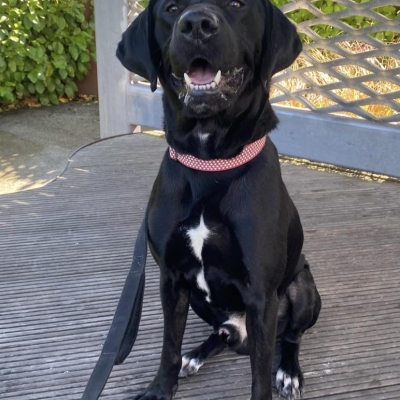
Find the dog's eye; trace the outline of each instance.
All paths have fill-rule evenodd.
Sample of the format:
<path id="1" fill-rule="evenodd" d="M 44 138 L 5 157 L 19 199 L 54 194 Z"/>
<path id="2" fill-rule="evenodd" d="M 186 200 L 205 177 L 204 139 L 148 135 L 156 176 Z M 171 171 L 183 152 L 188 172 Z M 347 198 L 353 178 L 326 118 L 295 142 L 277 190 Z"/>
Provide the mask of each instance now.
<path id="1" fill-rule="evenodd" d="M 230 1 L 229 4 L 230 7 L 239 9 L 240 8 L 243 6 L 243 3 L 239 1 Z"/>
<path id="2" fill-rule="evenodd" d="M 168 13 L 172 14 L 178 11 L 178 7 L 174 4 L 172 4 L 168 6 L 166 10 Z"/>

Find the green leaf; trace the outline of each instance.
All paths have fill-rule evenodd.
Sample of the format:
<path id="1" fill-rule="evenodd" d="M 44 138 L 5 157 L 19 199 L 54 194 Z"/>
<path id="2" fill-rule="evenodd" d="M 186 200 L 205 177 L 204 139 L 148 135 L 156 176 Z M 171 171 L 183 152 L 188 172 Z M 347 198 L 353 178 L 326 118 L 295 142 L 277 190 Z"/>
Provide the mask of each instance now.
<path id="1" fill-rule="evenodd" d="M 386 33 L 385 31 L 385 37 L 389 43 L 390 42 L 393 40 L 394 36 L 394 32 L 387 31 Z"/>
<path id="2" fill-rule="evenodd" d="M 85 21 L 85 18 L 83 14 L 81 13 L 79 13 L 76 17 L 79 22 L 81 23 Z"/>
<path id="3" fill-rule="evenodd" d="M 75 77 L 75 71 L 73 67 L 71 66 L 73 65 L 68 65 L 67 68 L 68 75 L 71 77 Z"/>
<path id="4" fill-rule="evenodd" d="M 43 59 L 43 58 L 45 55 L 46 50 L 45 50 L 44 46 L 39 45 L 37 48 L 37 56 L 38 58 Z M 40 60 L 42 61 L 44 60 Z"/>
<path id="5" fill-rule="evenodd" d="M 90 57 L 89 54 L 85 53 L 82 53 L 80 57 L 80 59 L 82 63 L 86 63 L 90 61 Z"/>
<path id="6" fill-rule="evenodd" d="M 47 88 L 49 92 L 54 92 L 56 88 L 56 84 L 53 82 L 51 81 L 47 83 Z"/>
<path id="7" fill-rule="evenodd" d="M 87 68 L 80 62 L 78 62 L 77 67 L 79 72 L 83 74 L 86 74 L 87 72 Z"/>
<path id="8" fill-rule="evenodd" d="M 58 85 L 57 84 L 56 90 L 59 95 L 63 95 L 64 93 L 65 86 L 62 84 Z"/>
<path id="9" fill-rule="evenodd" d="M 53 104 L 59 104 L 59 101 L 57 95 L 54 93 L 50 93 L 48 97 L 49 97 L 50 102 Z"/>
<path id="10" fill-rule="evenodd" d="M 69 52 L 69 53 L 74 60 L 77 60 L 79 56 L 79 53 L 75 46 L 69 46 L 68 50 Z"/>
<path id="11" fill-rule="evenodd" d="M 358 24 L 362 23 L 362 22 L 364 19 L 365 18 L 361 16 L 357 16 L 356 15 L 355 20 Z"/>
<path id="12" fill-rule="evenodd" d="M 34 94 L 36 91 L 35 86 L 31 83 L 28 84 L 28 89 L 31 94 Z"/>
<path id="13" fill-rule="evenodd" d="M 16 89 L 18 93 L 22 93 L 23 95 L 25 87 L 21 84 L 19 82 L 16 86 Z"/>
<path id="14" fill-rule="evenodd" d="M 13 72 L 16 72 L 17 68 L 16 62 L 14 60 L 10 60 L 8 63 L 8 65 L 9 69 Z"/>
<path id="15" fill-rule="evenodd" d="M 28 15 L 25 15 L 23 19 L 23 21 L 25 28 L 29 30 L 31 29 L 33 25 L 30 19 L 29 19 Z"/>
<path id="16" fill-rule="evenodd" d="M 76 73 L 76 78 L 79 80 L 81 80 L 87 75 L 82 73 L 78 71 Z"/>
<path id="17" fill-rule="evenodd" d="M 338 4 L 336 4 L 333 6 L 334 12 L 338 12 L 342 10 L 341 6 Z"/>
<path id="18" fill-rule="evenodd" d="M 67 71 L 64 69 L 59 69 L 59 75 L 60 75 L 62 79 L 66 79 L 68 75 Z"/>
<path id="19" fill-rule="evenodd" d="M 57 18 L 57 22 L 59 29 L 64 30 L 67 24 L 65 18 L 61 16 Z"/>
<path id="20" fill-rule="evenodd" d="M 49 105 L 50 101 L 49 102 L 49 98 L 47 94 L 43 94 L 39 96 L 40 103 L 43 105 Z"/>
<path id="21" fill-rule="evenodd" d="M 40 36 L 42 37 L 38 37 L 37 40 L 40 44 L 44 45 L 47 41 L 46 37 Z"/>
<path id="22" fill-rule="evenodd" d="M 53 48 L 55 52 L 59 55 L 63 54 L 64 50 L 64 49 L 63 45 L 59 42 L 54 42 L 53 44 Z"/>
<path id="23" fill-rule="evenodd" d="M 38 80 L 38 74 L 36 70 L 33 70 L 29 72 L 28 75 L 29 80 L 33 83 L 36 83 Z"/>
<path id="24" fill-rule="evenodd" d="M 35 83 L 39 80 L 43 81 L 45 78 L 40 66 L 38 66 L 29 72 L 28 75 L 29 80 L 33 83 Z"/>
<path id="25" fill-rule="evenodd" d="M 45 87 L 42 81 L 38 81 L 37 83 L 36 81 L 35 87 L 36 91 L 40 94 L 44 93 Z"/>
<path id="26" fill-rule="evenodd" d="M 74 91 L 75 92 L 79 91 L 78 90 L 78 88 L 74 81 L 70 81 L 69 80 L 68 85 L 70 85 Z"/>
<path id="27" fill-rule="evenodd" d="M 25 74 L 22 72 L 16 71 L 13 75 L 16 82 L 21 82 L 24 78 Z"/>
<path id="28" fill-rule="evenodd" d="M 1 72 L 5 71 L 7 67 L 7 63 L 6 63 L 5 59 L 0 56 L 0 72 Z"/>
<path id="29" fill-rule="evenodd" d="M 70 83 L 69 83 L 65 85 L 65 94 L 70 98 L 74 97 L 74 92 L 73 88 Z"/>
<path id="30" fill-rule="evenodd" d="M 2 97 L 5 101 L 9 102 L 13 102 L 15 99 L 15 98 L 14 94 L 13 94 L 11 89 L 6 87 L 0 87 L 0 98 Z"/>
<path id="31" fill-rule="evenodd" d="M 38 60 L 38 56 L 37 49 L 35 47 L 31 46 L 27 46 L 26 51 L 26 55 L 27 53 L 28 57 L 37 62 L 40 60 Z"/>
<path id="32" fill-rule="evenodd" d="M 63 55 L 59 55 L 54 53 L 52 53 L 53 63 L 54 67 L 60 69 L 66 69 L 66 68 L 68 64 L 66 59 Z"/>
<path id="33" fill-rule="evenodd" d="M 54 69 L 53 65 L 49 62 L 47 65 L 46 70 L 46 78 L 53 76 L 54 70 Z"/>

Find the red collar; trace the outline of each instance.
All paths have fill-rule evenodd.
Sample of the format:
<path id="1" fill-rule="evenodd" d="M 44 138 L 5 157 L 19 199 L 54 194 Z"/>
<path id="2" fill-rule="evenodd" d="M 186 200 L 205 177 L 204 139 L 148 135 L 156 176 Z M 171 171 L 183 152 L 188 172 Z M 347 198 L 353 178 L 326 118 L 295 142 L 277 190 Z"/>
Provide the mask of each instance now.
<path id="1" fill-rule="evenodd" d="M 252 160 L 261 152 L 265 145 L 267 136 L 265 136 L 245 146 L 239 155 L 229 159 L 221 159 L 203 160 L 187 154 L 180 154 L 170 147 L 169 152 L 171 158 L 192 169 L 203 171 L 211 172 L 224 171 L 236 168 Z"/>

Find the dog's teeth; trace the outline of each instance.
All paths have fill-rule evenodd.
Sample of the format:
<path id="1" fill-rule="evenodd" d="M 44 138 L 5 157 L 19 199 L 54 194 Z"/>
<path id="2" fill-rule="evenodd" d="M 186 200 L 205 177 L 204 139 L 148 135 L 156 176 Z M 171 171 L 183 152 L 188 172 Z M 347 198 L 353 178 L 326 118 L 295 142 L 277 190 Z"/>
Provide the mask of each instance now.
<path id="1" fill-rule="evenodd" d="M 211 84 L 207 84 L 206 86 L 209 91 L 211 88 Z"/>
<path id="2" fill-rule="evenodd" d="M 216 75 L 214 79 L 214 81 L 218 86 L 221 80 L 221 76 L 222 76 L 221 70 L 219 70 Z"/>
<path id="3" fill-rule="evenodd" d="M 191 83 L 190 85 L 189 85 L 191 90 L 194 90 L 195 89 L 195 85 Z"/>
<path id="4" fill-rule="evenodd" d="M 217 86 L 216 82 L 213 81 L 210 86 L 211 86 L 212 89 L 215 89 Z"/>
<path id="5" fill-rule="evenodd" d="M 199 85 L 194 85 L 194 88 L 197 90 L 199 90 Z"/>
<path id="6" fill-rule="evenodd" d="M 184 78 L 187 85 L 190 86 L 192 82 L 191 81 L 190 77 L 185 73 L 184 74 Z"/>

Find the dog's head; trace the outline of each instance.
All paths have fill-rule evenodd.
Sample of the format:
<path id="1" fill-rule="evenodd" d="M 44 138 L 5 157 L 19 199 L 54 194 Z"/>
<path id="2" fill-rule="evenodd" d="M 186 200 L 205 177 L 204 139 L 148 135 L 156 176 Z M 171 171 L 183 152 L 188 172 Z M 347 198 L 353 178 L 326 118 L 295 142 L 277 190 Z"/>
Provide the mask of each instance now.
<path id="1" fill-rule="evenodd" d="M 275 73 L 289 66 L 295 59 L 301 50 L 301 43 L 294 27 L 279 9 L 274 6 L 267 0 L 240 0 L 236 1 L 222 0 L 151 0 L 149 6 L 131 25 L 124 34 L 117 51 L 117 55 L 121 62 L 127 69 L 144 77 L 150 81 L 152 91 L 156 90 L 157 77 L 159 78 L 167 96 L 186 110 L 186 114 L 199 118 L 211 116 L 227 109 L 250 91 L 261 86 L 268 97 L 270 77 Z"/>

